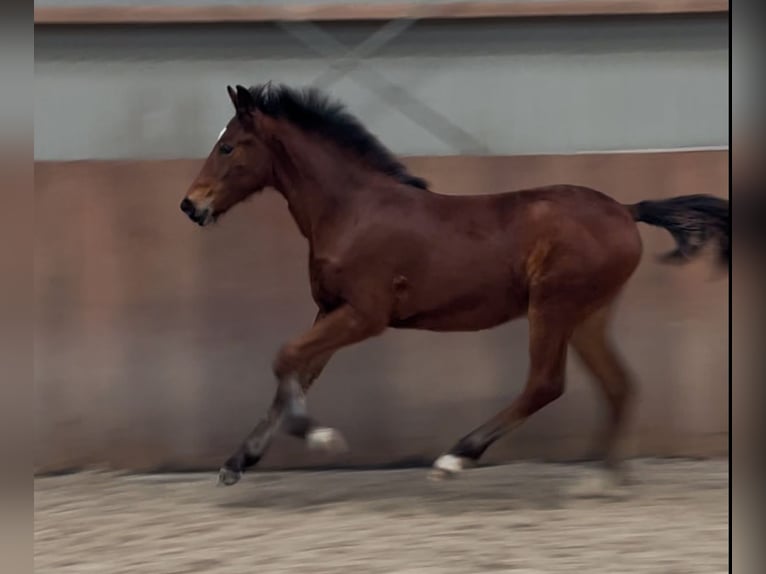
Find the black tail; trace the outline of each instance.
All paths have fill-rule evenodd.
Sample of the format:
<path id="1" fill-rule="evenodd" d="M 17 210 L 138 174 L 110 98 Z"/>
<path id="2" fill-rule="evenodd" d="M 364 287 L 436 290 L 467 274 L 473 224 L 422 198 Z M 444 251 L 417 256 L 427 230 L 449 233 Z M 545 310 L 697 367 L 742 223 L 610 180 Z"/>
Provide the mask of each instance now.
<path id="1" fill-rule="evenodd" d="M 728 200 L 708 195 L 687 195 L 664 200 L 644 201 L 630 206 L 635 221 L 642 222 L 667 229 L 677 243 L 676 249 L 660 257 L 662 261 L 670 263 L 683 263 L 697 256 L 708 243 L 713 242 L 717 251 L 718 261 L 723 267 L 729 267 L 731 254 L 730 239 L 730 209 Z"/>

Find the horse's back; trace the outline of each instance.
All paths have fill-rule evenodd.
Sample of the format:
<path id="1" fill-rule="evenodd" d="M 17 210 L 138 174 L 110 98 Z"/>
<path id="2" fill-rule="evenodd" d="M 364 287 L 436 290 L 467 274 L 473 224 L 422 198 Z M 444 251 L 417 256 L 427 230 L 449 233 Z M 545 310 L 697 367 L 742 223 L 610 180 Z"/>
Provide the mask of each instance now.
<path id="1" fill-rule="evenodd" d="M 640 241 L 635 223 L 629 209 L 603 192 L 587 187 L 571 185 L 553 185 L 492 194 L 478 195 L 433 195 L 435 205 L 425 205 L 423 210 L 431 210 L 431 216 L 424 216 L 428 227 L 428 220 L 436 220 L 436 227 L 446 227 L 458 232 L 456 236 L 466 235 L 472 238 L 506 238 L 502 242 L 516 251 L 530 249 L 539 241 L 554 244 L 573 245 L 574 236 L 587 243 L 593 241 L 611 243 L 616 251 L 623 248 L 627 250 L 634 249 Z"/>

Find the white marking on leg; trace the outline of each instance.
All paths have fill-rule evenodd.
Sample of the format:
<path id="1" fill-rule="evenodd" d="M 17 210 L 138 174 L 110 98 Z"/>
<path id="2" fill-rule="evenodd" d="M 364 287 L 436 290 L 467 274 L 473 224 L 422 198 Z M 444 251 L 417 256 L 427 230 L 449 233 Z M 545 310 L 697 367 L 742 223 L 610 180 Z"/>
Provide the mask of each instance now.
<path id="1" fill-rule="evenodd" d="M 335 429 L 328 427 L 318 427 L 308 432 L 306 436 L 306 442 L 309 448 L 327 451 L 336 453 L 348 451 L 347 443 L 341 433 Z"/>
<path id="2" fill-rule="evenodd" d="M 438 481 L 448 478 L 453 478 L 464 469 L 475 464 L 470 459 L 450 454 L 446 454 L 441 456 L 434 462 L 433 467 L 428 476 L 429 480 Z"/>
<path id="3" fill-rule="evenodd" d="M 457 473 L 461 471 L 465 468 L 465 459 L 461 457 L 450 454 L 446 454 L 439 457 L 435 462 L 433 467 L 449 473 Z"/>

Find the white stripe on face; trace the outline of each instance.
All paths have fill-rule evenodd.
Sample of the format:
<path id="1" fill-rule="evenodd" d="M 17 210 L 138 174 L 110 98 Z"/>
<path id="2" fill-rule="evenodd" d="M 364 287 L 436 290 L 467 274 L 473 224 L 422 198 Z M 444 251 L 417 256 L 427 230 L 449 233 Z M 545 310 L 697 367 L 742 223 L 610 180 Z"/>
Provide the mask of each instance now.
<path id="1" fill-rule="evenodd" d="M 224 127 L 219 134 L 217 141 L 220 141 L 224 135 L 227 130 L 227 127 Z"/>

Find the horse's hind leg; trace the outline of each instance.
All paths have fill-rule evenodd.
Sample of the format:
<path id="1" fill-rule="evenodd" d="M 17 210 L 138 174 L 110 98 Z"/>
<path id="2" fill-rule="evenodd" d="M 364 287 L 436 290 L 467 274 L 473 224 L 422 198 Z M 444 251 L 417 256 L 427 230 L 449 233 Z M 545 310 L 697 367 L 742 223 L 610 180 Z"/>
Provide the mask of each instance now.
<path id="1" fill-rule="evenodd" d="M 505 409 L 458 441 L 448 452 L 437 459 L 430 477 L 436 479 L 452 475 L 475 463 L 489 446 L 502 436 L 519 425 L 530 416 L 559 397 L 564 392 L 567 347 L 574 323 L 567 321 L 562 313 L 532 308 L 528 314 L 530 329 L 530 368 L 526 385 L 521 394 Z"/>
<path id="2" fill-rule="evenodd" d="M 603 307 L 591 315 L 575 328 L 571 342 L 576 353 L 593 376 L 601 389 L 608 405 L 609 410 L 606 426 L 598 438 L 597 454 L 604 462 L 608 471 L 613 474 L 613 478 L 623 478 L 621 458 L 618 452 L 619 442 L 623 435 L 634 390 L 633 382 L 622 360 L 610 341 L 607 333 L 612 305 Z"/>

